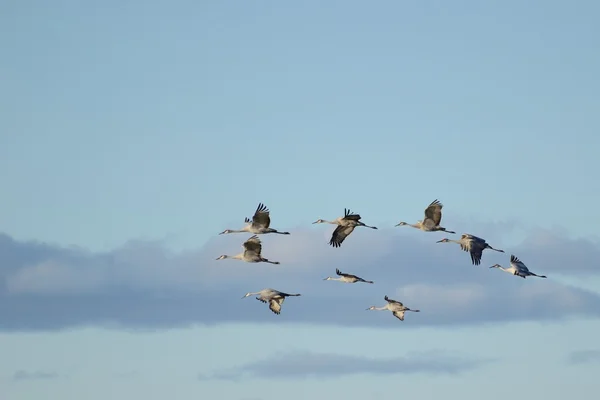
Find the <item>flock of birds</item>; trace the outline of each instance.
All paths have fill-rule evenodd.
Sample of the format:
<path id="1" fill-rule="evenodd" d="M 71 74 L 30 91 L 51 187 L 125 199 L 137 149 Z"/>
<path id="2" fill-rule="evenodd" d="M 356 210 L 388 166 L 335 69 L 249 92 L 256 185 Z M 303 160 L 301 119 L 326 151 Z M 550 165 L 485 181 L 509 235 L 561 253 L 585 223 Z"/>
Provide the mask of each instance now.
<path id="1" fill-rule="evenodd" d="M 257 208 L 252 219 L 245 218 L 246 225 L 239 230 L 227 229 L 219 234 L 244 233 L 254 234 L 242 244 L 243 252 L 233 256 L 222 255 L 216 259 L 221 260 L 228 258 L 253 263 L 263 262 L 273 264 L 280 264 L 280 261 L 272 261 L 262 256 L 262 245 L 258 235 L 271 233 L 285 235 L 291 233 L 279 231 L 270 227 L 271 222 L 269 209 L 261 202 Z M 319 219 L 312 224 L 327 223 L 337 225 L 328 244 L 338 249 L 347 237 L 358 227 L 377 229 L 377 227 L 367 225 L 360 221 L 362 217 L 345 208 L 344 216 L 330 221 Z M 443 238 L 436 243 L 458 243 L 462 250 L 469 253 L 473 265 L 480 265 L 483 251 L 487 249 L 504 253 L 504 250 L 496 249 L 489 245 L 485 239 L 466 233 L 458 240 Z M 443 204 L 436 199 L 425 209 L 424 219 L 414 224 L 399 222 L 396 226 L 410 226 L 425 232 L 444 232 L 452 234 L 457 233 L 440 226 Z M 301 294 L 291 294 L 268 288 L 255 292 L 248 292 L 243 298 L 256 295 L 256 299 L 269 305 L 269 309 L 276 314 L 280 314 L 282 305 L 286 297 L 301 296 Z M 510 267 L 505 268 L 497 263 L 488 268 L 497 268 L 516 276 L 524 278 L 530 276 L 542 278 L 547 278 L 543 275 L 538 275 L 530 271 L 522 261 L 514 255 L 510 256 Z M 392 299 L 385 295 L 384 300 L 388 303 L 381 307 L 372 306 L 366 310 L 389 310 L 397 318 L 403 322 L 406 311 L 420 312 L 420 310 L 407 308 L 402 302 Z M 328 277 L 323 280 L 335 280 L 345 283 L 355 283 L 359 282 L 373 284 L 374 282 L 349 273 L 345 273 L 336 268 L 337 277 Z"/>

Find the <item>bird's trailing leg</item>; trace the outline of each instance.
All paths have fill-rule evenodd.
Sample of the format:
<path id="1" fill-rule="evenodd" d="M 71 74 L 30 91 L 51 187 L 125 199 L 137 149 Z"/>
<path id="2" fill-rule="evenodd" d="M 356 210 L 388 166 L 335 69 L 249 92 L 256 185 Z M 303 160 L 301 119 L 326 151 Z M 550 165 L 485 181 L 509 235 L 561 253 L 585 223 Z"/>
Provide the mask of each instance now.
<path id="1" fill-rule="evenodd" d="M 494 250 L 495 251 L 504 253 L 504 250 L 498 249 L 493 248 L 493 247 L 488 244 L 487 245 L 486 249 L 487 248 L 491 250 Z"/>
<path id="2" fill-rule="evenodd" d="M 452 234 L 456 234 L 456 232 L 445 229 L 447 228 L 440 227 L 440 230 L 445 232 L 448 233 Z"/>
<path id="3" fill-rule="evenodd" d="M 365 224 L 361 222 L 359 222 L 358 226 L 366 227 L 369 228 L 374 229 L 378 229 L 378 228 L 374 226 L 370 226 Z"/>
<path id="4" fill-rule="evenodd" d="M 262 261 L 268 263 L 277 265 L 281 263 L 278 261 L 271 261 L 265 258 L 263 258 Z"/>

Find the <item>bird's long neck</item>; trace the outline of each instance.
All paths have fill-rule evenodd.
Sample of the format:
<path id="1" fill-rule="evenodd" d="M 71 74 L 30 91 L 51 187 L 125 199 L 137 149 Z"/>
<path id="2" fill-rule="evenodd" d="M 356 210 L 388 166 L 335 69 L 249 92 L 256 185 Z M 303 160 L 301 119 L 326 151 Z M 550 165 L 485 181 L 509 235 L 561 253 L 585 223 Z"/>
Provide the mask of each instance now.
<path id="1" fill-rule="evenodd" d="M 237 230 L 229 230 L 228 234 L 229 233 L 243 233 L 248 232 L 247 227 L 248 229 L 250 225 L 246 225 L 244 228 Z"/>
<path id="2" fill-rule="evenodd" d="M 387 308 L 387 305 L 380 307 L 375 307 L 374 310 L 387 310 L 388 306 Z"/>
<path id="3" fill-rule="evenodd" d="M 422 224 L 419 222 L 417 223 L 412 224 L 408 223 L 407 225 L 417 229 L 421 229 Z"/>
<path id="4" fill-rule="evenodd" d="M 510 269 L 502 267 L 503 266 L 498 266 L 499 269 L 508 273 L 512 273 L 514 272 L 510 270 Z"/>
<path id="5" fill-rule="evenodd" d="M 232 256 L 227 256 L 227 258 L 235 259 L 238 260 L 242 260 L 243 258 L 244 253 L 242 253 Z"/>
<path id="6" fill-rule="evenodd" d="M 328 281 L 329 280 L 332 280 L 341 281 L 344 279 L 341 277 L 329 277 Z"/>

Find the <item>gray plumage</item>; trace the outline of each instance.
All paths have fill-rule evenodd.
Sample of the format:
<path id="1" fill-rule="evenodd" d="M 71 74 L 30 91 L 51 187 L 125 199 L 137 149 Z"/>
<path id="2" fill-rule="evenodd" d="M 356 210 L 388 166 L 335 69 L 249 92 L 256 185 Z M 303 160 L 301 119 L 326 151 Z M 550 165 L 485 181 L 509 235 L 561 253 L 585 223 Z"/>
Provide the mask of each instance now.
<path id="1" fill-rule="evenodd" d="M 437 243 L 458 243 L 463 251 L 469 252 L 473 265 L 480 265 L 482 256 L 483 250 L 488 249 L 504 253 L 504 250 L 496 249 L 491 246 L 483 239 L 473 235 L 465 233 L 461 235 L 461 239 L 457 240 L 452 240 L 447 238 L 437 241 Z"/>
<path id="2" fill-rule="evenodd" d="M 489 268 L 497 268 L 509 273 L 513 275 L 521 277 L 525 279 L 528 276 L 532 276 L 542 278 L 548 278 L 544 275 L 538 275 L 532 272 L 526 267 L 524 263 L 515 256 L 511 254 L 510 263 L 510 268 L 505 268 L 498 264 L 496 264 Z"/>
<path id="3" fill-rule="evenodd" d="M 264 262 L 272 264 L 281 264 L 277 261 L 271 261 L 266 258 L 262 257 L 262 245 L 260 240 L 257 235 L 254 235 L 244 242 L 242 246 L 245 250 L 243 252 L 234 256 L 222 255 L 215 260 L 220 260 L 228 258 L 232 259 L 241 260 L 246 262 L 253 263 Z"/>
<path id="4" fill-rule="evenodd" d="M 264 303 L 269 303 L 269 309 L 274 313 L 278 315 L 280 314 L 282 305 L 286 297 L 295 296 L 301 296 L 301 294 L 291 294 L 279 291 L 269 288 L 265 288 L 258 292 L 249 292 L 242 298 L 245 298 L 254 295 L 258 295 L 256 299 Z"/>
<path id="5" fill-rule="evenodd" d="M 351 283 L 362 282 L 371 284 L 375 283 L 373 281 L 369 281 L 352 274 L 344 273 L 340 271 L 340 270 L 336 268 L 336 273 L 339 277 L 338 278 L 330 277 L 325 278 L 324 280 L 335 280 L 340 281 L 344 283 Z"/>
<path id="6" fill-rule="evenodd" d="M 270 227 L 271 220 L 270 217 L 270 211 L 263 203 L 259 203 L 259 204 L 251 221 L 247 216 L 245 220 L 246 225 L 242 229 L 238 230 L 227 229 L 219 234 L 241 233 L 245 232 L 255 234 L 263 234 L 274 233 L 278 234 L 289 235 L 289 232 L 281 232 L 277 230 Z"/>
<path id="7" fill-rule="evenodd" d="M 404 322 L 404 316 L 406 311 L 417 312 L 421 311 L 417 309 L 414 310 L 404 306 L 401 302 L 391 299 L 385 294 L 384 298 L 388 303 L 384 306 L 380 307 L 372 306 L 366 310 L 387 310 L 391 311 L 394 316 L 400 320 Z"/>
<path id="8" fill-rule="evenodd" d="M 396 226 L 410 226 L 421 230 L 427 232 L 443 231 L 448 233 L 455 234 L 456 232 L 448 230 L 440 225 L 442 217 L 442 212 L 443 204 L 436 199 L 425 209 L 424 215 L 424 219 L 414 224 L 409 224 L 405 222 L 399 222 Z"/>
<path id="9" fill-rule="evenodd" d="M 367 225 L 360 221 L 361 217 L 359 214 L 352 213 L 349 209 L 344 209 L 344 217 L 339 217 L 332 221 L 330 221 L 319 219 L 312 224 L 325 223 L 334 224 L 338 225 L 332 234 L 329 244 L 334 247 L 340 247 L 344 241 L 354 230 L 358 226 L 374 229 L 378 229 L 376 227 Z"/>

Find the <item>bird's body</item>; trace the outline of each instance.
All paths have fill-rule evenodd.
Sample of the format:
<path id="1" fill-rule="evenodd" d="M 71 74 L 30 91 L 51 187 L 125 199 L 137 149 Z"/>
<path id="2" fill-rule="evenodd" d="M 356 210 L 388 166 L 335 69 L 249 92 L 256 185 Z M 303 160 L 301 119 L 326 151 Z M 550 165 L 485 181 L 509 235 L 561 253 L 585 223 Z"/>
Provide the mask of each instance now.
<path id="1" fill-rule="evenodd" d="M 504 268 L 497 263 L 489 268 L 497 268 L 516 276 L 519 276 L 525 279 L 528 276 L 533 276 L 541 278 L 548 278 L 543 275 L 538 275 L 530 271 L 529 270 L 522 261 L 521 261 L 515 256 L 511 254 L 510 263 L 510 268 Z"/>
<path id="2" fill-rule="evenodd" d="M 349 209 L 345 209 L 344 213 L 344 217 L 339 217 L 332 221 L 330 221 L 319 219 L 312 224 L 325 223 L 338 225 L 333 233 L 329 244 L 334 247 L 340 247 L 343 242 L 354 230 L 358 226 L 374 229 L 378 229 L 376 227 L 367 225 L 360 221 L 361 215 L 352 213 Z"/>
<path id="3" fill-rule="evenodd" d="M 460 236 L 462 237 L 458 240 L 452 240 L 447 238 L 437 241 L 437 243 L 448 243 L 450 242 L 459 244 L 462 250 L 470 253 L 471 258 L 473 265 L 480 265 L 482 256 L 483 250 L 488 249 L 504 253 L 504 250 L 496 249 L 492 247 L 483 239 L 473 235 L 464 233 Z"/>
<path id="4" fill-rule="evenodd" d="M 221 260 L 227 258 L 245 261 L 246 262 L 253 263 L 264 262 L 272 264 L 281 264 L 277 261 L 271 261 L 263 257 L 262 256 L 262 245 L 260 240 L 256 234 L 244 242 L 242 246 L 245 250 L 243 252 L 234 256 L 222 255 L 216 260 Z"/>
<path id="5" fill-rule="evenodd" d="M 414 310 L 404 306 L 401 302 L 391 299 L 385 294 L 384 298 L 388 303 L 384 306 L 380 307 L 372 306 L 366 310 L 387 310 L 391 311 L 394 316 L 403 322 L 404 320 L 405 311 L 420 312 L 420 310 Z"/>
<path id="6" fill-rule="evenodd" d="M 425 215 L 424 219 L 414 224 L 410 224 L 405 222 L 400 222 L 395 226 L 410 226 L 423 231 L 428 232 L 432 232 L 441 231 L 453 234 L 457 232 L 448 230 L 440 225 L 442 217 L 442 212 L 443 204 L 436 199 L 426 208 L 424 213 Z"/>
<path id="7" fill-rule="evenodd" d="M 245 298 L 254 295 L 258 295 L 256 299 L 264 303 L 269 303 L 269 309 L 275 314 L 279 315 L 281 311 L 281 307 L 286 297 L 295 296 L 301 296 L 301 294 L 290 294 L 283 292 L 278 291 L 270 288 L 266 288 L 258 292 L 250 292 L 246 294 L 243 298 Z"/>
<path id="8" fill-rule="evenodd" d="M 255 234 L 263 234 L 274 233 L 278 234 L 289 235 L 289 232 L 281 232 L 277 230 L 270 227 L 270 212 L 268 208 L 260 202 L 251 221 L 247 216 L 245 220 L 246 225 L 242 229 L 238 230 L 227 229 L 219 234 L 241 233 L 245 232 Z"/>
<path id="9" fill-rule="evenodd" d="M 340 278 L 328 277 L 323 280 L 335 280 L 340 281 L 344 283 L 351 283 L 362 282 L 371 284 L 375 283 L 373 281 L 369 281 L 354 275 L 341 272 L 340 270 L 336 268 L 336 273 L 339 277 Z"/>

